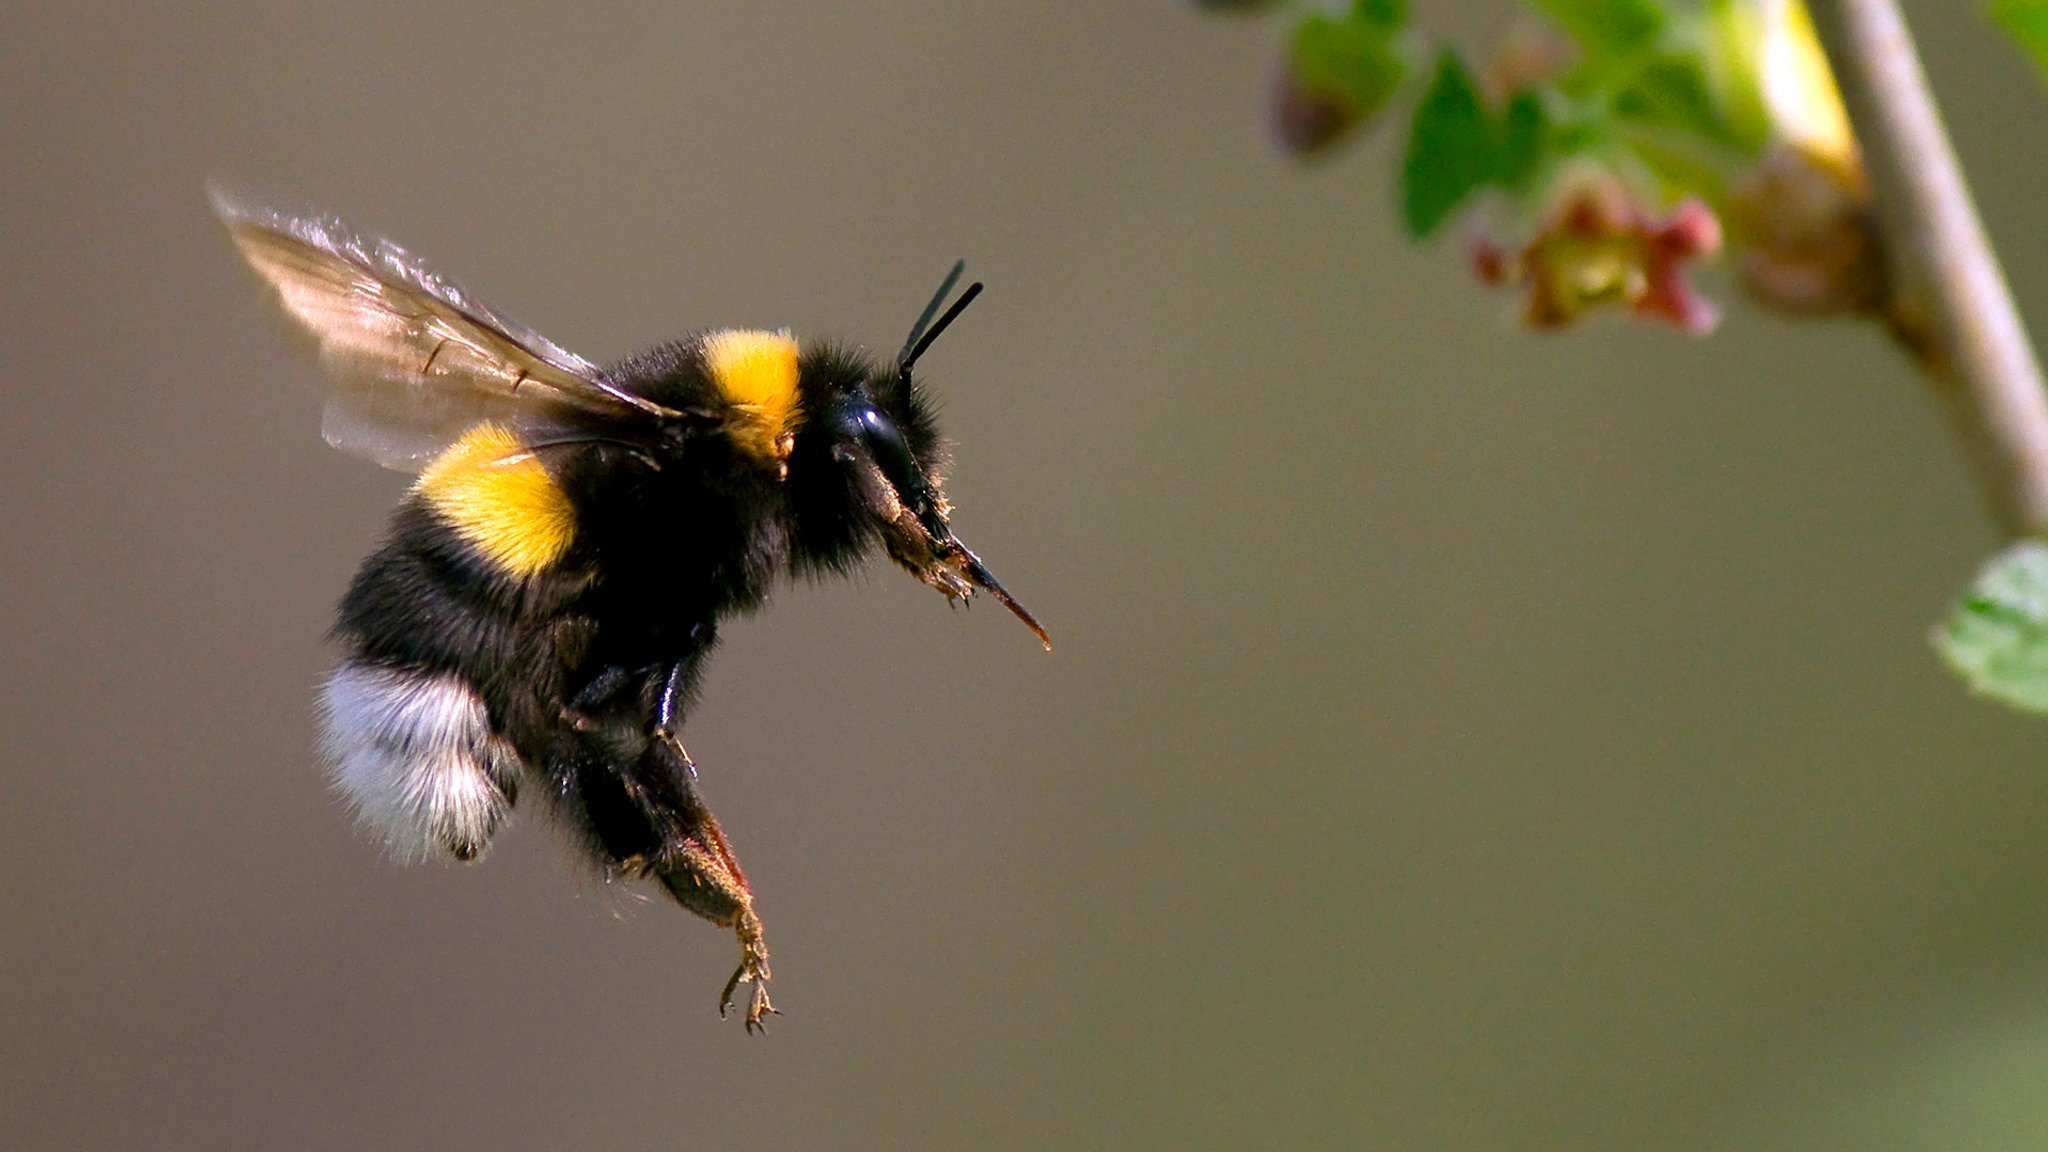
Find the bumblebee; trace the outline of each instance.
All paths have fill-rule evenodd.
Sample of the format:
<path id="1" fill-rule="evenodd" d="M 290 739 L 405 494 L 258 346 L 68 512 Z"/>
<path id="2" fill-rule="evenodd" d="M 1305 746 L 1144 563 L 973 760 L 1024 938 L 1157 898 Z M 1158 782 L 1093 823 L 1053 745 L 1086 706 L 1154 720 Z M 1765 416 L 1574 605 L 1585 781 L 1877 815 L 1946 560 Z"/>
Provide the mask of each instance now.
<path id="1" fill-rule="evenodd" d="M 954 534 L 941 482 L 945 462 L 930 403 L 913 372 L 920 357 L 981 290 L 977 282 L 946 306 L 962 270 L 956 264 L 889 362 L 852 346 L 798 341 L 786 331 L 712 330 L 598 366 L 494 311 L 391 241 L 357 232 L 333 217 L 261 207 L 216 191 L 212 201 L 236 245 L 316 343 L 329 383 L 322 433 L 332 446 L 417 475 L 382 544 L 362 565 L 343 596 L 333 634 L 343 656 L 323 687 L 324 750 L 335 782 L 363 824 L 401 858 L 479 858 L 522 794 L 538 793 L 609 877 L 652 877 L 686 910 L 736 932 L 742 957 L 718 999 L 721 1017 L 748 984 L 747 1032 L 770 1014 L 768 949 L 750 885 L 702 793 L 681 730 L 723 620 L 759 609 L 778 580 L 849 572 L 879 545 L 893 561 L 955 602 L 984 592 L 1006 606 L 1050 649 L 1045 631 Z"/>

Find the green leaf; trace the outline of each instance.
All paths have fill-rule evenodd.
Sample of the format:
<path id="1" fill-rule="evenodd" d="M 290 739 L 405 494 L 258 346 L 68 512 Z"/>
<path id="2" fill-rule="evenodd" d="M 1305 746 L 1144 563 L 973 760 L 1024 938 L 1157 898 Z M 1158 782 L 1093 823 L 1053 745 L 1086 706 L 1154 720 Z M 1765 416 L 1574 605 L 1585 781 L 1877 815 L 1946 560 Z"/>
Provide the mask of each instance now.
<path id="1" fill-rule="evenodd" d="M 1401 174 L 1402 221 L 1411 236 L 1422 240 L 1437 230 L 1471 194 L 1496 179 L 1501 171 L 1498 129 L 1486 111 L 1478 87 L 1454 51 L 1446 49 L 1440 56 L 1434 76 L 1417 106 Z"/>
<path id="2" fill-rule="evenodd" d="M 1309 17 L 1298 26 L 1290 48 L 1294 81 L 1307 91 L 1340 98 L 1350 106 L 1347 110 L 1355 119 L 1369 118 L 1386 104 L 1406 74 L 1408 62 L 1392 29 L 1357 21 L 1318 15 Z"/>
<path id="3" fill-rule="evenodd" d="M 1936 630 L 1934 643 L 1942 658 L 1974 691 L 2025 711 L 2048 714 L 2048 544 L 2030 540 L 2013 546 L 1987 564 L 1969 591 Z"/>
<path id="4" fill-rule="evenodd" d="M 1678 134 L 1643 131 L 1623 131 L 1617 135 L 1617 143 L 1658 180 L 1662 199 L 1673 201 L 1689 196 L 1699 197 L 1711 205 L 1723 205 L 1727 202 L 1729 177 L 1725 155 L 1702 146 L 1698 140 Z"/>
<path id="5" fill-rule="evenodd" d="M 1627 54 L 1653 43 L 1668 24 L 1671 14 L 1663 0 L 1532 0 L 1532 5 L 1569 33 L 1592 60 Z"/>
<path id="6" fill-rule="evenodd" d="M 1741 144 L 1717 108 L 1702 61 L 1695 57 L 1673 54 L 1658 54 L 1637 73 L 1632 84 L 1615 96 L 1613 106 L 1617 115 L 1647 127 L 1676 130 L 1700 136 L 1725 147 L 1738 148 Z"/>
<path id="7" fill-rule="evenodd" d="M 1549 123 L 1541 98 L 1533 91 L 1525 89 L 1516 92 L 1510 99 L 1504 113 L 1500 167 L 1500 180 L 1510 190 L 1518 193 L 1527 192 L 1542 167 L 1549 141 Z"/>
<path id="8" fill-rule="evenodd" d="M 1354 0 L 1351 12 L 1351 20 L 1355 23 L 1379 29 L 1384 34 L 1391 35 L 1405 27 L 1408 19 L 1408 0 Z"/>
<path id="9" fill-rule="evenodd" d="M 1758 6 L 1750 0 L 1710 0 L 1706 6 L 1702 55 L 1715 103 L 1726 120 L 1738 148 L 1747 155 L 1758 156 L 1768 144 L 1772 133 L 1771 117 L 1763 96 L 1762 75 L 1763 23 Z"/>
<path id="10" fill-rule="evenodd" d="M 2044 79 L 2048 81 L 2048 0 L 1995 0 L 1990 7 L 1990 15 L 2033 60 Z"/>

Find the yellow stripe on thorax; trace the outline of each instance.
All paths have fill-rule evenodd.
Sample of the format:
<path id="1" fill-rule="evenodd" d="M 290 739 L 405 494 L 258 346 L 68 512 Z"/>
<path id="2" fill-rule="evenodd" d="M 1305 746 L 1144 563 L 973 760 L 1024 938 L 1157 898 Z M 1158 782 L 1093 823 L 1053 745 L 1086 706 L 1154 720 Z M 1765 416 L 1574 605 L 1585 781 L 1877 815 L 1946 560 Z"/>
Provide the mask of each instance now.
<path id="1" fill-rule="evenodd" d="M 575 513 L 570 501 L 537 457 L 511 431 L 493 423 L 483 423 L 472 429 L 421 472 L 414 490 L 489 560 L 513 576 L 523 578 L 534 576 L 560 560 L 575 539 Z"/>
<path id="2" fill-rule="evenodd" d="M 711 378 L 730 405 L 740 414 L 743 424 L 732 429 L 736 444 L 765 463 L 787 460 L 795 429 L 801 421 L 798 386 L 798 344 L 787 331 L 773 332 L 734 329 L 711 333 L 703 339 L 703 353 Z"/>

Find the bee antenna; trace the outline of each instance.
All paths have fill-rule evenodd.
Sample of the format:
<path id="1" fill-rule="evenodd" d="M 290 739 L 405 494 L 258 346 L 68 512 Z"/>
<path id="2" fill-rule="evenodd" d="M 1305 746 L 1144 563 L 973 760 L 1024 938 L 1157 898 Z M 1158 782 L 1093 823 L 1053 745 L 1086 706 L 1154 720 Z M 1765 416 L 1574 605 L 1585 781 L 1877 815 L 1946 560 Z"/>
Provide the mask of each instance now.
<path id="1" fill-rule="evenodd" d="M 984 286 L 980 281 L 972 284 L 939 316 L 939 310 L 964 272 L 964 260 L 956 262 L 915 323 L 897 359 L 899 385 L 907 387 L 911 370 L 916 361 L 981 292 Z"/>
<path id="2" fill-rule="evenodd" d="M 954 264 L 914 324 L 897 359 L 899 366 L 915 361 L 916 349 L 927 328 L 964 272 L 964 258 Z"/>

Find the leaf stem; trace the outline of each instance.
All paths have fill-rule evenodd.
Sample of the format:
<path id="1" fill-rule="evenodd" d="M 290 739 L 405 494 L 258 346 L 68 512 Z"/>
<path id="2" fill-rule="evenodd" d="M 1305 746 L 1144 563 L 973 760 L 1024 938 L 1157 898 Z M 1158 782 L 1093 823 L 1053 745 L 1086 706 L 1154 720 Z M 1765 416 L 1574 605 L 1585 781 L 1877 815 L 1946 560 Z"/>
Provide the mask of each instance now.
<path id="1" fill-rule="evenodd" d="M 2048 401 L 2042 371 L 1970 195 L 1897 0 L 1808 0 L 1816 29 L 1832 66 L 1872 180 L 1891 276 L 1886 319 L 1945 402 L 1978 467 L 1993 509 L 2006 529 L 2020 536 L 2048 536 Z"/>

